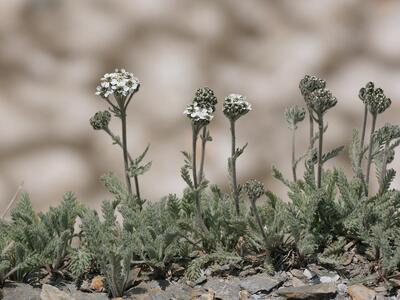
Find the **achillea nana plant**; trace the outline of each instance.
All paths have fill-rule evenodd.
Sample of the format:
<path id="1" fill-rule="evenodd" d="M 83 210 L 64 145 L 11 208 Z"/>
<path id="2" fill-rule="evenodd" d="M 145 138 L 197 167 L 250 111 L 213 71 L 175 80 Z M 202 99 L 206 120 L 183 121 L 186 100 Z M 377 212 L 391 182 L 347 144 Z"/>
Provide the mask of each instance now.
<path id="1" fill-rule="evenodd" d="M 207 142 L 212 140 L 209 129 L 217 104 L 217 97 L 210 88 L 201 88 L 196 91 L 193 100 L 183 112 L 190 122 L 192 147 L 191 152 L 183 152 L 186 161 L 180 173 L 187 186 L 180 197 L 172 193 L 157 202 L 145 203 L 140 193 L 138 177 L 150 168 L 151 163 L 141 164 L 149 148 L 134 159 L 127 150 L 127 108 L 140 85 L 133 74 L 121 69 L 102 77 L 96 93 L 109 105 L 108 110 L 97 112 L 89 121 L 94 130 L 103 131 L 122 149 L 124 168 L 124 182 L 112 173 L 107 173 L 100 179 L 113 198 L 102 203 L 102 216 L 79 203 L 72 193 L 66 193 L 61 204 L 45 213 L 36 213 L 27 194 L 22 194 L 9 219 L 0 220 L 0 287 L 10 280 L 29 282 L 43 270 L 53 276 L 73 275 L 77 283 L 88 278 L 90 273 L 97 272 L 104 276 L 109 295 L 113 297 L 122 297 L 127 289 L 135 284 L 132 271 L 137 265 L 152 278 L 166 278 L 175 264 L 185 267 L 184 276 L 191 281 L 197 279 L 209 264 L 232 264 L 237 268 L 251 261 L 248 257 L 262 257 L 266 260 L 259 267 L 269 271 L 290 269 L 312 263 L 343 269 L 345 246 L 350 242 L 357 246 L 353 249 L 372 265 L 371 269 L 379 273 L 378 281 L 387 278 L 400 267 L 400 191 L 390 187 L 397 172 L 391 167 L 395 154 L 395 150 L 400 143 L 400 126 L 387 123 L 380 128 L 376 117 L 390 107 L 391 102 L 381 89 L 369 82 L 358 94 L 364 105 L 361 133 L 354 129 L 348 150 L 354 175 L 350 177 L 338 168 L 328 169 L 324 163 L 340 155 L 343 145 L 326 152 L 324 144 L 328 135 L 325 117 L 339 102 L 326 87 L 326 81 L 314 76 L 305 75 L 298 86 L 306 104 L 305 108 L 295 105 L 290 106 L 284 114 L 288 127 L 291 131 L 291 175 L 289 180 L 274 166 L 272 174 L 288 188 L 287 199 L 281 199 L 256 179 L 248 181 L 242 186 L 237 181 L 236 161 L 247 146 L 236 148 L 236 122 L 252 109 L 243 95 L 231 94 L 223 101 L 223 112 L 230 122 L 231 152 L 228 161 L 229 184 L 233 187 L 229 192 L 207 182 L 205 174 L 205 154 Z M 296 144 L 296 131 L 308 114 L 309 123 L 309 146 L 298 156 Z M 375 165 L 379 189 L 375 194 L 370 186 L 371 165 Z M 121 121 L 121 138 L 110 129 L 112 114 Z M 369 113 L 373 119 L 368 144 L 365 137 Z M 297 166 L 302 160 L 306 167 L 302 176 L 297 173 Z M 247 195 L 251 205 L 241 205 L 242 194 Z M 132 191 L 131 178 L 135 181 L 135 192 Z M 78 217 L 81 221 L 78 231 L 76 224 Z M 196 152 L 201 139 L 200 155 Z M 72 243 L 74 237 L 78 243 Z"/>
<path id="2" fill-rule="evenodd" d="M 94 130 L 103 130 L 110 136 L 113 142 L 121 147 L 123 152 L 124 171 L 126 184 L 130 194 L 132 194 L 131 177 L 133 177 L 135 185 L 136 195 L 139 206 L 143 205 L 144 201 L 141 197 L 138 177 L 150 169 L 151 162 L 144 165 L 140 165 L 150 147 L 148 145 L 144 152 L 137 158 L 133 160 L 127 149 L 127 108 L 133 97 L 138 92 L 140 85 L 139 80 L 132 74 L 123 69 L 117 69 L 112 73 L 107 73 L 100 79 L 100 83 L 96 89 L 96 94 L 109 104 L 109 111 L 99 111 L 89 120 Z M 122 140 L 110 130 L 109 125 L 111 118 L 110 111 L 116 117 L 121 120 L 122 132 Z"/>
<path id="3" fill-rule="evenodd" d="M 237 215 L 241 214 L 240 213 L 240 191 L 237 182 L 236 159 L 242 154 L 247 145 L 246 143 L 242 148 L 236 148 L 236 121 L 241 117 L 248 113 L 251 109 L 251 105 L 247 102 L 245 97 L 241 95 L 237 94 L 231 94 L 226 97 L 223 106 L 223 113 L 228 119 L 230 123 L 231 139 L 231 156 L 228 160 L 228 166 L 229 174 L 232 180 L 233 198 L 235 202 L 235 206 Z"/>

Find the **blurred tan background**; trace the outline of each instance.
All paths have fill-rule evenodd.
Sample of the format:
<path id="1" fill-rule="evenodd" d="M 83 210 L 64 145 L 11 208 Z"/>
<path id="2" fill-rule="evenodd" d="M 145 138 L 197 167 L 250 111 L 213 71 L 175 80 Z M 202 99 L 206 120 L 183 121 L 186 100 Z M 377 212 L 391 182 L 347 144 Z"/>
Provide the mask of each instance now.
<path id="1" fill-rule="evenodd" d="M 206 175 L 212 181 L 226 187 L 226 160 L 230 147 L 228 123 L 221 112 L 221 102 L 229 92 L 245 94 L 255 109 L 238 122 L 238 145 L 250 142 L 247 150 L 237 163 L 240 182 L 253 177 L 264 181 L 268 187 L 284 195 L 283 187 L 270 177 L 273 162 L 286 174 L 290 175 L 290 136 L 283 118 L 284 107 L 290 104 L 304 104 L 298 90 L 298 82 L 306 72 L 326 78 L 329 86 L 340 102 L 328 115 L 329 129 L 326 138 L 326 149 L 349 142 L 352 127 L 360 127 L 362 107 L 357 95 L 360 87 L 370 80 L 376 81 L 393 100 L 393 108 L 378 121 L 380 125 L 387 121 L 398 123 L 400 88 L 400 1 L 337 0 L 261 1 L 204 0 L 200 1 L 170 0 L 64 0 L 0 0 L 0 212 L 4 209 L 20 182 L 24 181 L 37 209 L 44 209 L 59 202 L 64 191 L 74 191 L 81 201 L 95 207 L 108 196 L 99 181 L 99 176 L 109 170 L 122 174 L 121 149 L 112 145 L 108 137 L 91 129 L 88 119 L 98 110 L 107 108 L 105 103 L 93 93 L 101 75 L 121 66 L 132 72 L 141 80 L 143 86 L 128 109 L 130 153 L 136 156 L 151 142 L 148 158 L 153 160 L 153 168 L 141 180 L 143 195 L 152 202 L 171 192 L 180 194 L 184 185 L 178 174 L 183 160 L 180 150 L 190 150 L 190 124 L 182 114 L 185 105 L 191 101 L 196 88 L 206 86 L 213 88 L 219 99 L 219 110 L 210 128 L 215 141 L 209 145 L 206 160 Z M 299 132 L 299 152 L 305 149 L 308 125 L 304 123 Z M 346 166 L 347 155 L 346 151 L 334 162 L 339 166 Z M 114 120 L 112 127 L 117 131 L 120 125 Z"/>

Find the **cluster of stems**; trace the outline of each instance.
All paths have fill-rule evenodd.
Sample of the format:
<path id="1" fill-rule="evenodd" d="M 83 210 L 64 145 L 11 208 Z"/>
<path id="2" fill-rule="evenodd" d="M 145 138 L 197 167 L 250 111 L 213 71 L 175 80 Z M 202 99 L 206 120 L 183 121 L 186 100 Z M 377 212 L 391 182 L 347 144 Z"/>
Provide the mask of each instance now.
<path id="1" fill-rule="evenodd" d="M 362 166 L 362 162 L 364 155 L 364 148 L 368 115 L 368 112 L 370 112 L 372 119 L 369 139 L 368 154 L 367 159 L 366 174 L 364 184 L 365 190 L 364 192 L 367 197 L 369 193 L 369 187 L 371 168 L 372 163 L 373 159 L 373 148 L 375 141 L 375 133 L 378 114 L 383 113 L 391 104 L 391 100 L 384 95 L 384 91 L 380 88 L 375 88 L 374 83 L 368 82 L 365 87 L 361 88 L 359 94 L 359 98 L 363 101 L 364 105 L 364 113 L 362 125 L 360 147 L 359 154 L 358 165 L 361 170 Z"/>

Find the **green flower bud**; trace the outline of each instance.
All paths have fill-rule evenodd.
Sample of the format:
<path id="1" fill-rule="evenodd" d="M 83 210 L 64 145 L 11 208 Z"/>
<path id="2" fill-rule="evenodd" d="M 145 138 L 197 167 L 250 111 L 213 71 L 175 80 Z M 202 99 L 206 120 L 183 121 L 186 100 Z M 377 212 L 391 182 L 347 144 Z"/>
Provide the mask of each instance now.
<path id="1" fill-rule="evenodd" d="M 314 91 L 309 94 L 309 103 L 310 108 L 318 114 L 323 114 L 329 109 L 335 106 L 337 102 L 337 100 L 328 89 L 322 88 L 324 89 L 319 89 Z"/>
<path id="2" fill-rule="evenodd" d="M 216 108 L 215 107 L 217 103 L 217 99 L 215 95 L 213 90 L 207 87 L 203 87 L 205 88 L 201 88 L 197 89 L 193 102 L 194 105 L 203 108 L 211 109 L 213 113 L 214 112 Z"/>
<path id="3" fill-rule="evenodd" d="M 321 89 L 326 87 L 326 81 L 315 76 L 305 75 L 305 77 L 300 81 L 299 86 L 300 91 L 304 98 L 307 103 L 308 103 L 309 98 L 309 94 L 315 91 L 316 90 Z"/>
<path id="4" fill-rule="evenodd" d="M 260 182 L 256 180 L 249 180 L 244 184 L 243 189 L 249 198 L 250 200 L 254 201 L 258 199 L 263 195 L 265 194 L 265 192 L 264 185 Z"/>
<path id="5" fill-rule="evenodd" d="M 94 130 L 102 130 L 108 127 L 108 125 L 111 119 L 111 115 L 109 111 L 98 111 L 100 112 L 96 112 L 94 116 L 91 118 L 90 119 L 90 123 Z"/>
<path id="6" fill-rule="evenodd" d="M 242 116 L 248 113 L 252 108 L 250 103 L 246 101 L 246 97 L 243 96 L 239 94 L 231 94 L 225 98 L 223 106 L 223 112 L 227 118 L 228 118 L 235 121 L 241 117 Z"/>
<path id="7" fill-rule="evenodd" d="M 368 82 L 365 87 L 362 87 L 359 92 L 359 98 L 366 104 L 368 103 L 370 98 L 373 96 L 374 92 L 374 83 L 372 82 Z"/>
<path id="8" fill-rule="evenodd" d="M 391 99 L 385 96 L 383 89 L 379 88 L 375 88 L 375 87 L 374 83 L 370 82 L 368 83 L 367 83 L 366 87 L 361 88 L 359 94 L 360 99 L 366 104 L 367 104 L 368 110 L 373 114 L 379 114 L 385 111 L 391 104 Z"/>
<path id="9" fill-rule="evenodd" d="M 292 106 L 288 107 L 285 111 L 285 118 L 288 124 L 288 127 L 293 130 L 297 128 L 297 124 L 305 119 L 305 110 L 303 107 L 299 107 L 295 105 Z"/>

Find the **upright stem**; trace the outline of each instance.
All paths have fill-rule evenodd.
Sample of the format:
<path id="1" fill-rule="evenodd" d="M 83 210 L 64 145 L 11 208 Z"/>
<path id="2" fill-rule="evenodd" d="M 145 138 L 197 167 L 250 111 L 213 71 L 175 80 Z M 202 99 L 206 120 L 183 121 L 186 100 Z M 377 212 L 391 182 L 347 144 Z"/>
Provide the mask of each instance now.
<path id="1" fill-rule="evenodd" d="M 296 155 L 295 150 L 296 152 L 295 145 L 295 128 L 293 128 L 292 131 L 292 167 L 293 179 L 295 183 L 297 181 L 296 168 Z"/>
<path id="2" fill-rule="evenodd" d="M 360 149 L 359 162 L 359 166 L 361 169 L 361 165 L 363 157 L 363 152 L 365 140 L 366 127 L 368 115 L 368 108 L 366 104 L 365 103 L 364 114 L 362 130 L 361 138 Z"/>
<path id="3" fill-rule="evenodd" d="M 113 141 L 123 149 L 123 146 L 119 138 L 113 134 L 109 128 L 107 127 L 108 128 L 104 128 L 104 131 L 111 137 Z M 141 203 L 141 198 L 139 184 L 138 177 L 136 174 L 134 177 L 135 186 L 136 190 L 136 194 L 140 203 Z M 128 159 L 131 165 L 132 163 L 133 165 L 133 160 L 131 156 L 128 151 Z"/>
<path id="4" fill-rule="evenodd" d="M 381 195 L 384 191 L 384 182 L 387 170 L 387 163 L 389 151 L 389 142 L 386 142 L 385 145 L 383 158 L 382 165 L 380 183 L 380 188 L 379 192 Z"/>
<path id="5" fill-rule="evenodd" d="M 237 183 L 236 166 L 236 159 L 235 155 L 236 149 L 236 142 L 235 125 L 235 121 L 231 119 L 230 121 L 231 141 L 231 161 L 232 175 L 233 195 L 235 203 L 236 213 L 238 215 L 240 214 L 239 195 Z"/>
<path id="6" fill-rule="evenodd" d="M 135 188 L 136 190 L 136 195 L 139 201 L 139 203 L 141 203 L 141 198 L 139 184 L 138 177 L 136 174 L 134 177 Z M 142 205 L 140 204 L 140 209 L 142 209 Z"/>
<path id="7" fill-rule="evenodd" d="M 309 124 L 310 122 L 309 131 L 310 148 L 311 150 L 314 146 L 314 121 L 312 116 L 312 112 L 310 108 L 309 111 Z"/>
<path id="8" fill-rule="evenodd" d="M 319 137 L 318 142 L 319 140 L 318 155 L 318 166 L 317 183 L 317 187 L 320 188 L 321 188 L 322 171 L 322 167 L 323 143 L 324 125 L 323 127 L 323 118 L 322 114 L 319 114 L 318 117 L 319 133 Z"/>
<path id="9" fill-rule="evenodd" d="M 127 141 L 126 122 L 126 113 L 123 109 L 122 111 L 121 109 L 122 132 L 122 145 L 123 151 L 124 165 L 126 182 L 128 190 L 129 193 L 132 194 L 132 190 L 131 183 L 129 175 L 129 164 L 128 160 Z"/>
<path id="10" fill-rule="evenodd" d="M 257 223 L 261 232 L 266 248 L 268 245 L 268 241 L 267 236 L 264 229 L 262 225 L 261 219 L 258 213 L 256 205 L 256 199 L 250 199 L 252 210 L 255 217 Z"/>
<path id="11" fill-rule="evenodd" d="M 195 127 L 195 125 L 193 125 L 193 129 L 192 150 L 192 155 L 193 153 L 192 162 L 193 183 L 194 187 L 194 194 L 196 209 L 196 216 L 198 224 L 204 233 L 208 234 L 208 230 L 204 223 L 204 221 L 202 217 L 201 210 L 199 194 L 198 188 L 197 173 L 197 166 L 196 162 L 197 158 L 197 149 L 196 151 L 197 145 L 198 131 Z"/>
<path id="12" fill-rule="evenodd" d="M 208 127 L 204 126 L 202 131 L 201 138 L 202 141 L 201 156 L 200 164 L 199 177 L 198 177 L 200 182 L 204 181 L 203 180 L 204 172 L 204 168 L 205 154 L 207 139 L 206 141 L 207 132 L 207 128 Z"/>
<path id="13" fill-rule="evenodd" d="M 372 154 L 373 148 L 375 127 L 376 125 L 377 114 L 373 114 L 372 117 L 372 123 L 370 135 L 370 139 L 368 155 L 367 169 L 366 178 L 366 196 L 368 196 L 369 184 L 370 172 L 372 160 Z"/>
<path id="14" fill-rule="evenodd" d="M 314 147 L 314 121 L 313 119 L 312 112 L 311 108 L 308 107 L 309 119 L 309 143 L 310 143 L 309 148 L 310 152 Z M 312 172 L 314 179 L 315 173 L 315 167 L 313 163 L 312 165 L 311 172 Z"/>

